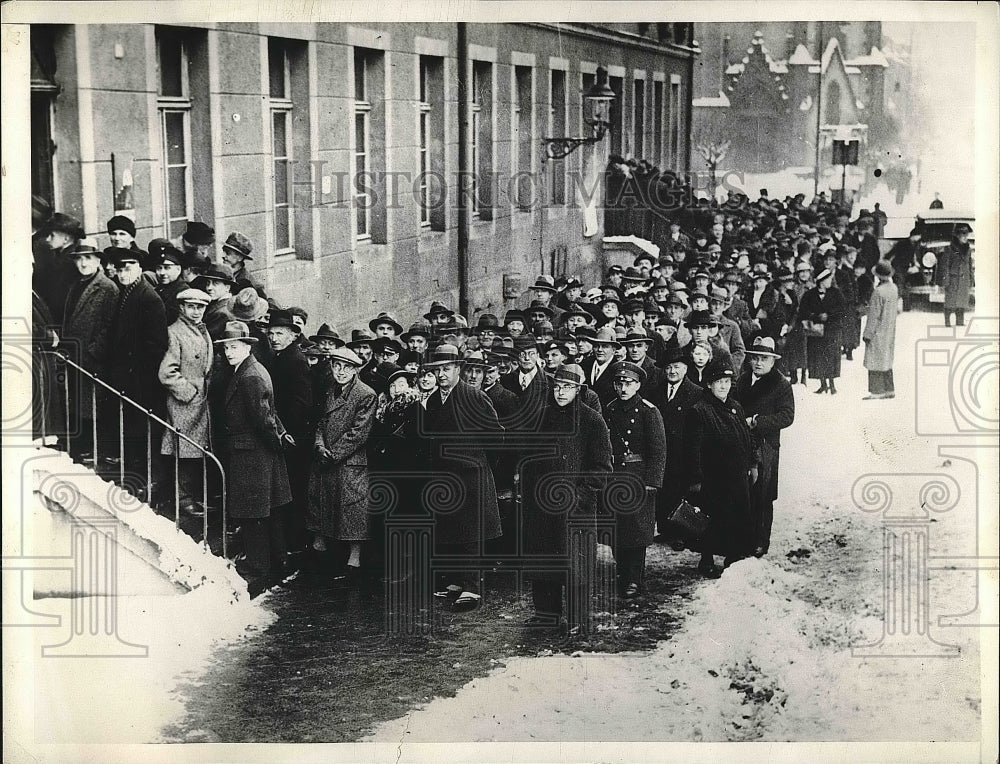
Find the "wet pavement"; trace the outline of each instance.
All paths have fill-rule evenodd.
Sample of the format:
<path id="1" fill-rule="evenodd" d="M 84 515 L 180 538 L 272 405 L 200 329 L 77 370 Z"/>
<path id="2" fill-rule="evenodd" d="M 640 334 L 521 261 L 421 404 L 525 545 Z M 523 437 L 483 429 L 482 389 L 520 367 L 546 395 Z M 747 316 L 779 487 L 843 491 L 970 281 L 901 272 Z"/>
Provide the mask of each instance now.
<path id="1" fill-rule="evenodd" d="M 587 637 L 562 635 L 558 632 L 524 625 L 532 613 L 527 591 L 519 592 L 515 574 L 503 571 L 486 573 L 481 608 L 471 612 L 455 612 L 446 600 L 432 599 L 427 615 L 430 633 L 412 636 L 386 634 L 386 586 L 377 575 L 354 579 L 310 578 L 291 582 L 266 594 L 265 606 L 279 617 L 269 628 L 216 653 L 200 679 L 178 687 L 186 707 L 186 717 L 162 731 L 167 742 L 349 742 L 361 738 L 377 723 L 399 717 L 436 696 L 449 696 L 466 683 L 502 665 L 508 657 L 578 651 L 612 652 L 649 649 L 678 630 L 693 587 L 702 580 L 695 570 L 699 555 L 650 546 L 647 568 L 647 596 L 619 605 L 599 618 L 598 627 Z M 599 576 L 607 577 L 608 567 L 602 566 Z"/>

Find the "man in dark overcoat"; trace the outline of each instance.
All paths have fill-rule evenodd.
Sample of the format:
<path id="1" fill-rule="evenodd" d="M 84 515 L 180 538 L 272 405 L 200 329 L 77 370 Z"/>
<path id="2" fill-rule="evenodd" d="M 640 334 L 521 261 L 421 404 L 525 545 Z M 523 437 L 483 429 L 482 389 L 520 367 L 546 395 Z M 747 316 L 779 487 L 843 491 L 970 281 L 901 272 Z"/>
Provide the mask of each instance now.
<path id="1" fill-rule="evenodd" d="M 937 277 L 939 285 L 944 288 L 945 296 L 943 307 L 945 326 L 951 326 L 951 316 L 954 312 L 957 326 L 963 326 L 965 313 L 970 307 L 970 299 L 974 276 L 974 266 L 972 248 L 970 241 L 971 227 L 965 223 L 961 223 L 956 226 L 954 235 L 948 247 L 941 252 L 937 266 Z"/>
<path id="2" fill-rule="evenodd" d="M 734 398 L 742 404 L 749 428 L 760 458 L 758 479 L 751 488 L 751 511 L 754 528 L 755 556 L 760 557 L 768 552 L 773 516 L 773 502 L 777 499 L 779 473 L 780 431 L 794 423 L 795 403 L 791 385 L 774 365 L 780 356 L 776 351 L 773 337 L 758 337 L 748 351 L 750 371 L 739 379 L 735 387 Z"/>
<path id="3" fill-rule="evenodd" d="M 611 369 L 614 363 L 615 350 L 622 347 L 613 328 L 606 326 L 598 330 L 595 337 L 591 340 L 593 347 L 593 355 L 580 364 L 585 376 L 585 383 L 598 394 L 603 408 L 616 397 L 614 390 Z"/>
<path id="4" fill-rule="evenodd" d="M 67 256 L 85 236 L 82 223 L 70 215 L 57 212 L 52 215 L 38 233 L 45 245 L 38 247 L 36 260 L 33 271 L 33 283 L 36 290 L 45 302 L 57 325 L 62 323 L 66 298 L 69 291 L 78 278 L 78 272 L 73 260 Z"/>
<path id="5" fill-rule="evenodd" d="M 63 310 L 63 323 L 59 330 L 60 347 L 72 361 L 101 378 L 106 377 L 106 365 L 110 357 L 111 326 L 118 300 L 118 286 L 106 276 L 101 266 L 100 253 L 93 246 L 79 244 L 66 255 L 78 268 L 78 281 L 70 287 Z M 92 458 L 95 394 L 100 401 L 103 396 L 96 392 L 90 379 L 67 368 L 70 379 L 76 379 L 70 386 L 70 412 L 75 418 L 71 423 L 70 453 L 83 459 Z"/>
<path id="6" fill-rule="evenodd" d="M 496 488 L 488 452 L 502 445 L 503 433 L 495 409 L 486 394 L 469 386 L 460 380 L 461 358 L 457 347 L 444 343 L 434 351 L 431 361 L 423 366 L 433 370 L 439 387 L 427 400 L 425 409 L 419 412 L 419 432 L 427 439 L 430 457 L 428 496 L 441 497 L 443 504 L 427 506 L 435 518 L 434 543 L 436 554 L 457 555 L 467 561 L 481 556 L 484 542 L 501 534 Z M 479 572 L 470 573 L 451 572 L 452 581 L 441 581 L 437 592 L 447 592 L 449 584 L 458 595 L 453 604 L 457 610 L 472 609 L 480 605 Z M 435 481 L 441 484 L 441 490 L 434 490 Z"/>
<path id="7" fill-rule="evenodd" d="M 168 345 L 165 307 L 152 286 L 143 278 L 138 253 L 131 249 L 109 248 L 104 251 L 116 266 L 119 289 L 119 297 L 110 333 L 109 383 L 144 409 L 148 409 L 161 418 L 165 415 L 165 392 L 158 379 L 158 370 Z M 147 460 L 147 417 L 128 403 L 124 407 L 124 441 L 125 471 L 134 475 L 140 485 L 145 483 Z M 160 476 L 161 465 L 157 450 L 153 445 L 160 443 L 161 429 L 154 421 L 150 426 L 152 479 L 155 484 Z M 117 436 L 117 409 L 113 401 L 108 423 Z M 152 498 L 152 486 L 149 492 L 145 498 Z"/>
<path id="8" fill-rule="evenodd" d="M 659 363 L 664 372 L 663 385 L 650 399 L 660 411 L 664 426 L 666 458 L 662 486 L 657 496 L 656 520 L 658 534 L 653 541 L 673 544 L 683 549 L 683 542 L 669 533 L 666 518 L 679 504 L 688 486 L 685 474 L 685 420 L 687 412 L 702 396 L 702 387 L 687 378 L 688 355 L 683 348 L 674 343 L 669 343 Z"/>
<path id="9" fill-rule="evenodd" d="M 267 333 L 273 355 L 269 358 L 267 366 L 272 381 L 277 415 L 295 443 L 285 450 L 286 467 L 293 496 L 292 506 L 288 508 L 284 523 L 288 538 L 289 552 L 296 553 L 304 551 L 310 541 L 306 527 L 308 484 L 312 444 L 310 427 L 313 399 L 310 367 L 297 340 L 301 330 L 287 310 L 270 310 Z"/>
<path id="10" fill-rule="evenodd" d="M 666 456 L 663 420 L 658 408 L 638 394 L 646 374 L 640 366 L 626 361 L 617 365 L 614 372 L 614 384 L 618 397 L 604 410 L 604 417 L 609 427 L 615 473 L 633 476 L 639 484 L 633 487 L 641 492 L 636 501 L 621 507 L 611 507 L 615 521 L 615 546 L 616 576 L 619 596 L 629 599 L 644 594 L 643 584 L 646 548 L 654 540 L 656 493 L 662 484 Z M 611 492 L 611 496 L 633 496 L 630 485 L 619 491 Z"/>
<path id="11" fill-rule="evenodd" d="M 287 442 L 287 434 L 275 412 L 273 389 L 269 373 L 251 354 L 250 349 L 256 338 L 250 336 L 248 328 L 243 322 L 230 322 L 216 342 L 222 345 L 225 358 L 234 369 L 224 396 L 223 430 L 220 441 L 226 472 L 229 516 L 240 524 L 246 557 L 244 570 L 239 571 L 248 578 L 248 589 L 252 597 L 262 591 L 284 573 L 286 546 L 280 515 L 274 515 L 273 510 L 288 504 L 292 498 L 282 452 L 283 444 Z"/>
<path id="12" fill-rule="evenodd" d="M 552 381 L 551 401 L 547 402 L 537 434 L 536 453 L 521 463 L 520 474 L 523 509 L 525 553 L 563 561 L 565 572 L 531 572 L 532 596 L 535 613 L 530 624 L 556 627 L 562 614 L 562 586 L 567 585 L 570 623 L 583 628 L 589 607 L 589 587 L 596 544 L 593 534 L 605 487 L 612 471 L 612 453 L 608 427 L 601 415 L 581 402 L 578 395 L 585 379 L 582 369 L 576 364 L 567 364 L 557 370 Z M 568 482 L 573 491 L 561 490 Z"/>

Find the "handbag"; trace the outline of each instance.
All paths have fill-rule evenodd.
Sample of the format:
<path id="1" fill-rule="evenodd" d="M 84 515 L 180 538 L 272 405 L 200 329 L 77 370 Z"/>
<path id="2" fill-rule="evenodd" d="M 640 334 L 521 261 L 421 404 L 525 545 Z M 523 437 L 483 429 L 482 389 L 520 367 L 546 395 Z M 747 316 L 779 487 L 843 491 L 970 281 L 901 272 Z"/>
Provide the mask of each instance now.
<path id="1" fill-rule="evenodd" d="M 810 337 L 824 337 L 825 325 L 822 323 L 816 322 L 809 320 L 803 320 L 802 323 L 805 336 Z"/>
<path id="2" fill-rule="evenodd" d="M 699 508 L 689 503 L 686 499 L 682 499 L 678 506 L 673 510 L 667 518 L 667 522 L 678 530 L 685 537 L 691 539 L 699 539 L 706 531 L 710 522 L 709 516 Z"/>

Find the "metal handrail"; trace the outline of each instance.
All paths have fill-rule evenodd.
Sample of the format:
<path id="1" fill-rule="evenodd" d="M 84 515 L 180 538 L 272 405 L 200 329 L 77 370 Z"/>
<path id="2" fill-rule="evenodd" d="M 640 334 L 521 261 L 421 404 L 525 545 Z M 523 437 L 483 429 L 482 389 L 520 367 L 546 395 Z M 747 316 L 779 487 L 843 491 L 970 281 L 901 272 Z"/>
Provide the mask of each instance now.
<path id="1" fill-rule="evenodd" d="M 190 444 L 202 454 L 203 522 L 202 546 L 208 549 L 208 500 L 207 459 L 212 459 L 219 472 L 221 483 L 221 506 L 222 556 L 227 559 L 227 520 L 226 513 L 227 495 L 226 474 L 221 462 L 212 451 L 203 447 L 171 424 L 130 398 L 123 392 L 117 390 L 58 350 L 42 349 L 42 353 L 55 356 L 111 393 L 119 399 L 119 449 L 120 483 L 124 488 L 125 467 L 124 448 L 124 403 L 128 403 L 146 417 L 147 449 L 146 465 L 147 469 L 146 496 L 147 501 L 151 498 L 152 470 L 152 439 L 151 422 L 155 421 L 179 438 Z M 175 528 L 180 529 L 179 456 L 180 444 L 179 440 L 174 447 L 174 484 Z M 93 433 L 93 447 L 92 466 L 96 473 L 98 464 L 97 412 L 97 395 L 91 394 Z M 68 452 L 71 429 L 71 413 L 68 374 L 65 378 L 66 435 Z M 45 421 L 42 417 L 42 443 L 46 440 Z"/>

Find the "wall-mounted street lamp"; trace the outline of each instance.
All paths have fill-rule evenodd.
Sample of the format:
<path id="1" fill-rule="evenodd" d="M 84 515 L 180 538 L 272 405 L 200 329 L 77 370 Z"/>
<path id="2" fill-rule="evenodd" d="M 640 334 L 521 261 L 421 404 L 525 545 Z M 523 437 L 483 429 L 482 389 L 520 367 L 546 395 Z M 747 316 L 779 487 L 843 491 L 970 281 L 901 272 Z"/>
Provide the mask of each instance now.
<path id="1" fill-rule="evenodd" d="M 608 71 L 600 65 L 597 69 L 594 83 L 584 96 L 584 121 L 591 131 L 589 136 L 579 137 L 542 138 L 547 159 L 559 159 L 564 158 L 580 146 L 595 144 L 603 139 L 610 124 L 610 106 L 616 95 L 608 83 Z"/>

